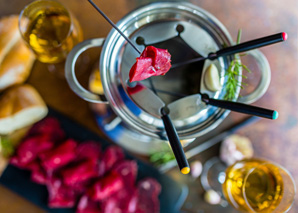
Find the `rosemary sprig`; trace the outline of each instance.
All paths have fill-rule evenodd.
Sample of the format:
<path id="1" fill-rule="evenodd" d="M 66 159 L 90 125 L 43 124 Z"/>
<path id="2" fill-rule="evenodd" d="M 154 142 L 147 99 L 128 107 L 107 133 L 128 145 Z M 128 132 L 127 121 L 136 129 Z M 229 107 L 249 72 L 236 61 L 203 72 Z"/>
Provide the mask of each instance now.
<path id="1" fill-rule="evenodd" d="M 237 89 L 239 86 L 242 90 L 246 84 L 242 82 L 239 82 L 238 77 L 238 76 L 242 76 L 242 78 L 247 78 L 246 76 L 242 74 L 243 75 L 240 74 L 241 70 L 245 70 L 250 73 L 251 71 L 248 67 L 241 63 L 240 58 L 240 56 L 244 56 L 246 54 L 240 54 L 242 55 L 236 54 L 235 57 L 230 63 L 226 73 L 227 79 L 227 80 L 224 87 L 226 91 L 224 98 L 226 100 L 232 100 L 235 96 Z M 240 30 L 238 31 L 237 40 L 237 44 L 241 43 L 240 42 L 241 36 L 242 31 Z"/>

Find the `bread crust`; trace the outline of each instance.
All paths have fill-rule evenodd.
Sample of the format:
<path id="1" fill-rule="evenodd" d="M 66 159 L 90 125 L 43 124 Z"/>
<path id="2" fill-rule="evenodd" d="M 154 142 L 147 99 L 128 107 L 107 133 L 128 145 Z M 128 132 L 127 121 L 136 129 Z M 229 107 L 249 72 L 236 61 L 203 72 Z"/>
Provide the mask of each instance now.
<path id="1" fill-rule="evenodd" d="M 21 39 L 21 36 L 18 30 L 18 16 L 16 15 L 10 15 L 12 16 L 7 16 L 0 19 L 0 63 L 2 62 L 5 56 L 10 50 L 17 42 L 17 41 Z"/>
<path id="2" fill-rule="evenodd" d="M 19 40 L 5 57 L 1 64 L 0 65 L 0 91 L 1 91 L 13 85 L 24 83 L 28 78 L 31 72 L 32 67 L 35 59 L 34 54 L 27 47 L 24 43 L 23 41 Z"/>
<path id="3" fill-rule="evenodd" d="M 0 92 L 7 88 L 14 85 L 24 83 L 28 78 L 30 74 L 35 58 L 34 54 L 27 46 L 21 37 L 18 28 L 18 16 L 14 15 L 6 17 L 0 19 Z"/>
<path id="4" fill-rule="evenodd" d="M 3 135 L 8 134 L 16 130 L 27 126 L 32 124 L 45 117 L 48 111 L 47 107 L 45 103 L 38 92 L 32 86 L 28 84 L 21 85 L 15 86 L 11 88 L 4 92 L 0 99 L 0 135 L 3 134 Z"/>

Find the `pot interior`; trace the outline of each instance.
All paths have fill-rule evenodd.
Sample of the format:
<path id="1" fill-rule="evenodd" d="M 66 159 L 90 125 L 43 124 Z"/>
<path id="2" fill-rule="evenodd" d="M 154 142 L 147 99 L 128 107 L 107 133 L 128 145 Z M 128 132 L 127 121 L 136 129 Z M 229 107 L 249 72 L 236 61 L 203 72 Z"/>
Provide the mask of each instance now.
<path id="1" fill-rule="evenodd" d="M 178 63 L 202 56 L 206 56 L 210 53 L 219 50 L 225 45 L 231 45 L 232 41 L 229 34 L 222 24 L 213 16 L 205 11 L 188 3 L 162 3 L 154 3 L 138 9 L 132 12 L 122 19 L 117 24 L 121 31 L 125 33 L 141 52 L 146 46 L 150 45 L 160 48 L 167 49 L 171 55 L 172 64 Z M 197 94 L 206 93 L 212 98 L 223 99 L 225 93 L 225 89 L 215 92 L 211 92 L 207 90 L 203 82 L 204 70 L 212 63 L 218 68 L 222 85 L 225 85 L 225 72 L 232 58 L 230 57 L 224 57 L 213 61 L 207 60 L 190 64 L 172 69 L 164 76 L 151 77 L 151 79 L 158 96 L 164 101 L 166 105 L 173 105 L 176 110 L 182 109 L 183 112 L 170 112 L 169 114 L 174 124 L 181 139 L 187 139 L 197 137 L 206 133 L 217 126 L 229 112 L 218 108 L 206 105 L 198 99 Z M 125 41 L 117 31 L 112 30 L 106 39 L 101 56 L 100 67 L 101 77 L 106 96 L 116 114 L 126 123 L 133 128 L 147 135 L 157 138 L 165 138 L 164 126 L 160 117 L 142 109 L 150 100 L 145 96 L 143 102 L 136 102 L 128 94 L 126 90 L 130 69 L 139 56 L 138 52 Z M 149 80 L 145 80 L 140 83 L 152 89 L 152 85 Z M 191 106 L 185 110 L 185 105 Z"/>

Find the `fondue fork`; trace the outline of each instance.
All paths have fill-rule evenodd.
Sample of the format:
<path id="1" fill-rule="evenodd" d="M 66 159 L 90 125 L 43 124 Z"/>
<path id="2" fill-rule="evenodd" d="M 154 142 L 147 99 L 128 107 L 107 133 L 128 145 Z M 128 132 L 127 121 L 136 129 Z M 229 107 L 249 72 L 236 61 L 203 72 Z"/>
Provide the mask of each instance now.
<path id="1" fill-rule="evenodd" d="M 238 102 L 223 100 L 216 99 L 210 98 L 208 94 L 201 93 L 201 85 L 203 82 L 202 76 L 202 72 L 200 72 L 199 80 L 198 85 L 198 94 L 194 94 L 177 100 L 169 104 L 168 103 L 168 107 L 172 113 L 178 115 L 183 113 L 183 117 L 189 117 L 186 115 L 191 115 L 195 112 L 199 111 L 202 107 L 202 103 L 237 112 L 262 117 L 274 120 L 278 118 L 278 112 L 274 110 L 259 107 Z"/>
<path id="2" fill-rule="evenodd" d="M 217 106 L 217 107 L 226 109 L 237 112 L 253 115 L 266 118 L 275 120 L 276 119 L 278 118 L 278 112 L 274 110 L 263 108 L 251 105 L 241 103 L 237 102 L 228 101 L 209 98 L 210 97 L 206 94 L 201 94 L 201 100 L 207 104 L 208 105 Z"/>
<path id="3" fill-rule="evenodd" d="M 213 60 L 219 57 L 230 55 L 234 54 L 248 51 L 254 49 L 269 45 L 287 40 L 287 34 L 284 32 L 283 32 L 275 34 L 256 39 L 244 42 L 233 46 L 227 47 L 224 48 L 219 50 L 214 53 L 209 53 L 207 57 L 200 57 L 196 58 L 186 61 L 177 63 L 172 65 L 171 69 L 175 68 L 189 64 L 209 59 L 209 60 Z"/>
<path id="4" fill-rule="evenodd" d="M 176 130 L 168 114 L 169 113 L 163 101 L 156 94 L 155 89 L 151 81 L 151 85 L 153 92 L 151 90 L 140 84 L 133 87 L 127 87 L 128 92 L 131 91 L 131 96 L 135 101 L 142 100 L 145 98 L 151 100 L 147 103 L 153 103 L 153 105 L 147 105 L 144 107 L 151 106 L 149 113 L 153 111 L 156 115 L 160 116 L 164 124 L 168 139 L 181 171 L 184 174 L 188 174 L 190 171 L 189 165 L 184 153 L 183 149 Z M 133 44 L 129 38 L 125 36 L 121 30 L 110 20 L 92 0 L 88 0 L 95 9 L 110 23 L 115 30 L 117 30 L 124 39 L 141 55 L 141 51 Z M 137 91 L 135 90 L 142 86 L 141 90 Z"/>
<path id="5" fill-rule="evenodd" d="M 135 85 L 131 85 L 132 87 L 128 84 L 127 91 L 132 98 L 136 104 L 140 105 L 146 112 L 152 114 L 161 118 L 164 124 L 168 139 L 173 152 L 181 172 L 181 173 L 186 174 L 190 171 L 189 165 L 182 146 L 180 141 L 176 130 L 168 114 L 169 114 L 168 109 L 164 102 L 152 91 L 143 85 L 139 83 Z"/>

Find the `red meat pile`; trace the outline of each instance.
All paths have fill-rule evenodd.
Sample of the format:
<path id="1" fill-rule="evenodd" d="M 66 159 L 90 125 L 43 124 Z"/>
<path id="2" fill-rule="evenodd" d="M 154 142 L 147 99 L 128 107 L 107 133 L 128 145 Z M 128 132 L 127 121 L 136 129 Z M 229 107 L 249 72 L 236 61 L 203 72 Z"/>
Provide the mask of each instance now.
<path id="1" fill-rule="evenodd" d="M 167 50 L 153 47 L 154 46 L 149 46 L 145 48 L 140 57 L 136 58 L 136 62 L 132 67 L 129 74 L 130 82 L 136 81 L 140 81 L 148 78 L 152 76 L 155 76 L 164 75 L 170 70 L 171 66 L 171 56 L 169 52 Z"/>
<path id="2" fill-rule="evenodd" d="M 155 180 L 151 178 L 147 178 L 136 182 L 137 170 L 137 163 L 132 160 L 125 160 L 123 152 L 121 148 L 114 146 L 110 146 L 106 150 L 102 151 L 98 142 L 90 141 L 79 143 L 72 139 L 66 139 L 58 121 L 53 118 L 46 118 L 34 126 L 21 144 L 17 150 L 15 155 L 11 160 L 11 164 L 23 169 L 31 170 L 31 178 L 34 182 L 46 185 L 49 193 L 48 204 L 49 208 L 69 208 L 76 207 L 78 213 L 119 212 L 137 212 L 139 213 L 148 212 L 152 213 L 159 212 L 159 203 L 158 196 L 161 190 L 160 184 Z"/>

